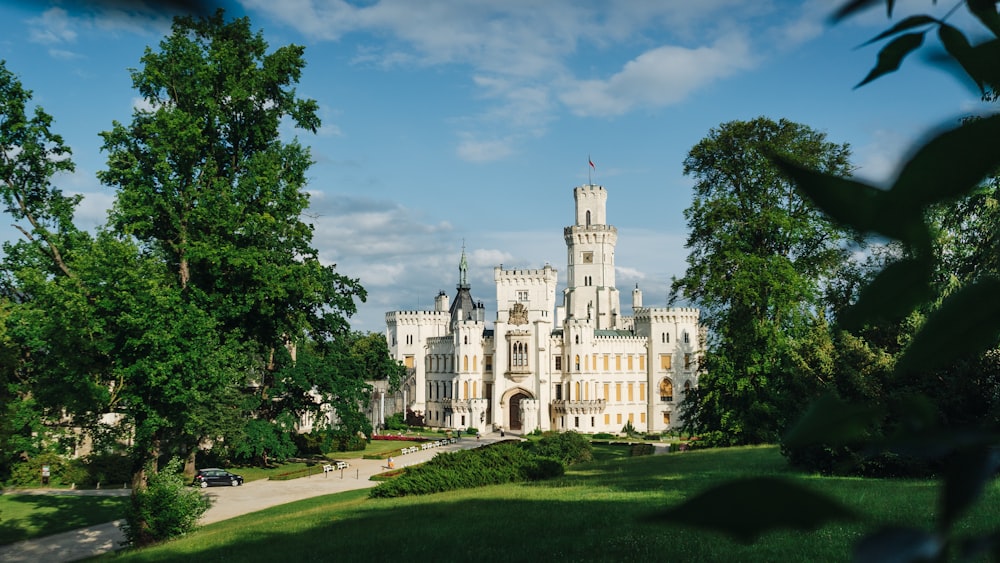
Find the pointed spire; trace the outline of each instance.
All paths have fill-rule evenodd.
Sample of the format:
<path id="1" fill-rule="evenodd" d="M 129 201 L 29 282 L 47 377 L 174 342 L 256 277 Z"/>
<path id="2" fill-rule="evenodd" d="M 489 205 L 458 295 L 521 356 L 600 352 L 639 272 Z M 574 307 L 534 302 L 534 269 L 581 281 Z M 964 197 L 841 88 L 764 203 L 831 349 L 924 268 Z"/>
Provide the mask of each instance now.
<path id="1" fill-rule="evenodd" d="M 462 252 L 459 267 L 460 274 L 459 285 L 462 286 L 468 286 L 467 277 L 468 264 L 465 250 L 465 242 L 463 238 Z"/>

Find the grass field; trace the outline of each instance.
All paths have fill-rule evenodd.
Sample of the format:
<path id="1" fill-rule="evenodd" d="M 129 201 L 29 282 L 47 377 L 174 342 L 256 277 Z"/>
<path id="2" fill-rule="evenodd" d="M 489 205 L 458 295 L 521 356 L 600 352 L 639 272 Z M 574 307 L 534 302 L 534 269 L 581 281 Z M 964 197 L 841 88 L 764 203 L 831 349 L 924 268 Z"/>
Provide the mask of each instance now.
<path id="1" fill-rule="evenodd" d="M 931 481 L 905 480 L 892 481 L 804 476 L 789 472 L 775 446 L 697 451 L 617 460 L 612 452 L 599 452 L 599 461 L 572 467 L 563 478 L 538 483 L 494 486 L 419 497 L 379 500 L 368 499 L 366 491 L 351 492 L 294 503 L 210 525 L 192 535 L 161 546 L 107 557 L 127 561 L 177 561 L 192 558 L 202 561 L 341 560 L 360 561 L 551 561 L 667 560 L 702 561 L 849 561 L 851 544 L 866 530 L 885 522 L 925 527 L 932 526 L 937 486 Z M 750 546 L 735 543 L 717 534 L 650 522 L 648 516 L 660 508 L 677 503 L 707 487 L 735 477 L 752 475 L 784 475 L 840 499 L 847 505 L 869 516 L 865 523 L 829 525 L 814 533 L 775 532 Z M 959 524 L 963 530 L 983 530 L 1000 524 L 1000 488 L 995 482 L 974 512 Z"/>
<path id="2" fill-rule="evenodd" d="M 105 523 L 122 517 L 128 497 L 41 495 L 15 494 L 2 494 L 0 498 L 0 545 L 62 532 L 97 524 Z"/>

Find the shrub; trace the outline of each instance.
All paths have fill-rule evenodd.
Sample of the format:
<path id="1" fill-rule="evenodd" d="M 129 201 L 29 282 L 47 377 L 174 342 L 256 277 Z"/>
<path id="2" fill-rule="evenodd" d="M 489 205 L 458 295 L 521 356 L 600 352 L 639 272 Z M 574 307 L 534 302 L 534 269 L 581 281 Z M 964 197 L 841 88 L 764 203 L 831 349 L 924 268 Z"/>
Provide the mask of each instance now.
<path id="1" fill-rule="evenodd" d="M 399 412 L 392 415 L 386 418 L 385 423 L 385 428 L 388 430 L 407 430 L 407 425 L 403 413 Z"/>
<path id="2" fill-rule="evenodd" d="M 174 458 L 156 473 L 150 474 L 147 489 L 133 491 L 131 502 L 126 509 L 126 521 L 122 528 L 128 544 L 140 546 L 183 535 L 195 529 L 198 521 L 212 503 L 197 490 L 185 486 L 185 480 L 181 472 L 183 465 L 179 459 Z"/>
<path id="3" fill-rule="evenodd" d="M 634 457 L 647 455 L 651 455 L 655 452 L 655 448 L 652 444 L 644 443 L 637 444 L 631 444 L 629 449 L 629 453 L 630 457 Z"/>
<path id="4" fill-rule="evenodd" d="M 458 489 L 544 478 L 562 473 L 553 464 L 563 465 L 554 459 L 544 460 L 517 442 L 500 442 L 486 447 L 439 454 L 426 463 L 419 466 L 405 468 L 403 474 L 391 480 L 380 483 L 369 493 L 372 498 L 385 498 L 419 494 L 428 494 Z"/>
<path id="5" fill-rule="evenodd" d="M 127 455 L 114 453 L 103 453 L 101 454 L 92 454 L 83 460 L 85 475 L 81 480 L 73 481 L 79 485 L 89 486 L 122 484 L 130 482 L 132 477 L 131 470 L 131 461 Z"/>
<path id="6" fill-rule="evenodd" d="M 539 457 L 531 463 L 528 463 L 523 466 L 523 472 L 526 479 L 534 481 L 564 476 L 565 472 L 565 466 L 558 460 L 550 458 Z"/>
<path id="7" fill-rule="evenodd" d="M 41 485 L 42 466 L 49 466 L 50 473 L 49 486 L 67 486 L 76 482 L 74 478 L 81 474 L 77 471 L 72 471 L 70 461 L 55 453 L 48 452 L 37 455 L 26 461 L 15 464 L 12 469 L 9 484 L 15 487 L 32 487 Z"/>
<path id="8" fill-rule="evenodd" d="M 564 432 L 562 433 L 550 433 L 542 437 L 539 441 L 531 443 L 528 447 L 538 456 L 556 459 L 567 465 L 593 460 L 593 450 L 590 441 L 581 434 L 574 432 Z"/>
<path id="9" fill-rule="evenodd" d="M 596 433 L 592 435 L 592 438 L 601 440 L 608 439 L 613 439 L 615 436 L 612 434 L 604 432 L 599 432 L 601 433 Z"/>

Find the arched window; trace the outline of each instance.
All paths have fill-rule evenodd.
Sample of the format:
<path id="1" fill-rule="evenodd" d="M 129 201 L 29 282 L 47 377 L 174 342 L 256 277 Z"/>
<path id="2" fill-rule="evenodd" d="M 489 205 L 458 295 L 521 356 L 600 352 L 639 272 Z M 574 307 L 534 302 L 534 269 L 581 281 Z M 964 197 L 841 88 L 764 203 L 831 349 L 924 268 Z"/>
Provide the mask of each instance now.
<path id="1" fill-rule="evenodd" d="M 666 341 L 666 333 L 661 333 L 661 342 L 665 343 Z"/>
<path id="2" fill-rule="evenodd" d="M 579 335 L 575 335 L 575 342 L 576 344 L 580 344 L 580 337 Z"/>
<path id="3" fill-rule="evenodd" d="M 667 401 L 665 402 L 673 401 L 673 389 L 672 382 L 668 379 L 664 378 L 660 383 L 659 388 L 660 397 L 661 401 Z"/>
<path id="4" fill-rule="evenodd" d="M 684 387 L 684 391 L 685 395 L 690 392 L 691 388 L 691 384 L 690 380 L 685 382 Z"/>
<path id="5" fill-rule="evenodd" d="M 576 354 L 575 359 L 575 371 L 580 371 L 580 365 L 581 367 L 580 360 L 580 356 Z"/>
<path id="6" fill-rule="evenodd" d="M 478 356 L 473 355 L 473 371 L 478 371 Z"/>
<path id="7" fill-rule="evenodd" d="M 670 337 L 669 333 L 665 333 L 665 341 L 666 343 L 670 343 Z"/>
<path id="8" fill-rule="evenodd" d="M 590 226 L 591 224 L 591 211 L 589 210 L 587 211 L 586 212 L 586 226 Z"/>
<path id="9" fill-rule="evenodd" d="M 467 355 L 466 355 L 464 356 L 463 357 L 463 371 L 468 371 L 469 367 L 469 359 Z"/>
<path id="10" fill-rule="evenodd" d="M 576 382 L 575 387 L 575 399 L 579 401 L 581 398 L 581 386 L 580 382 Z"/>
<path id="11" fill-rule="evenodd" d="M 468 344 L 468 337 L 466 334 L 464 337 L 464 344 Z"/>
<path id="12" fill-rule="evenodd" d="M 690 343 L 689 335 L 687 331 L 686 330 L 683 334 L 683 342 L 686 344 Z"/>

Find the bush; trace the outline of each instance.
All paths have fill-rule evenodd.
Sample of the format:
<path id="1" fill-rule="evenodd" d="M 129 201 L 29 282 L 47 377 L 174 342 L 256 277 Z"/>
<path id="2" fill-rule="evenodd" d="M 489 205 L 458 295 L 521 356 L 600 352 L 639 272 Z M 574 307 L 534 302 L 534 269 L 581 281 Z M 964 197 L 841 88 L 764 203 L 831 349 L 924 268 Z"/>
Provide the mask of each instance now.
<path id="1" fill-rule="evenodd" d="M 592 438 L 595 439 L 603 440 L 608 439 L 613 439 L 615 436 L 612 434 L 604 432 L 599 432 L 601 433 L 596 433 L 592 435 Z"/>
<path id="2" fill-rule="evenodd" d="M 131 502 L 126 509 L 126 521 L 122 528 L 128 543 L 137 547 L 183 535 L 195 529 L 198 521 L 211 505 L 209 499 L 203 496 L 199 490 L 187 487 L 181 472 L 183 465 L 179 459 L 173 458 L 159 472 L 149 475 L 147 489 L 133 491 Z"/>
<path id="3" fill-rule="evenodd" d="M 16 487 L 36 487 L 42 484 L 41 479 L 42 467 L 48 465 L 50 471 L 49 486 L 67 486 L 77 482 L 73 479 L 82 474 L 73 468 L 70 461 L 57 454 L 49 452 L 35 456 L 26 461 L 15 464 L 12 468 L 9 485 Z"/>
<path id="4" fill-rule="evenodd" d="M 132 477 L 131 470 L 131 460 L 125 454 L 106 453 L 87 456 L 83 461 L 85 472 L 84 478 L 73 482 L 83 486 L 112 485 L 129 483 Z"/>
<path id="5" fill-rule="evenodd" d="M 593 460 L 593 449 L 589 440 L 581 434 L 574 432 L 564 432 L 562 433 L 549 433 L 543 436 L 539 441 L 531 443 L 528 447 L 538 456 L 556 459 L 567 465 Z"/>
<path id="6" fill-rule="evenodd" d="M 369 493 L 372 498 L 387 498 L 418 494 L 428 494 L 458 489 L 544 478 L 562 474 L 562 464 L 556 459 L 543 459 L 517 442 L 500 442 L 486 447 L 439 454 L 426 463 L 419 466 L 405 468 L 403 474 L 391 480 L 382 482 Z M 559 465 L 559 470 L 553 464 Z"/>
<path id="7" fill-rule="evenodd" d="M 387 417 L 385 421 L 385 428 L 388 430 L 407 430 L 407 425 L 403 413 L 399 412 Z"/>

